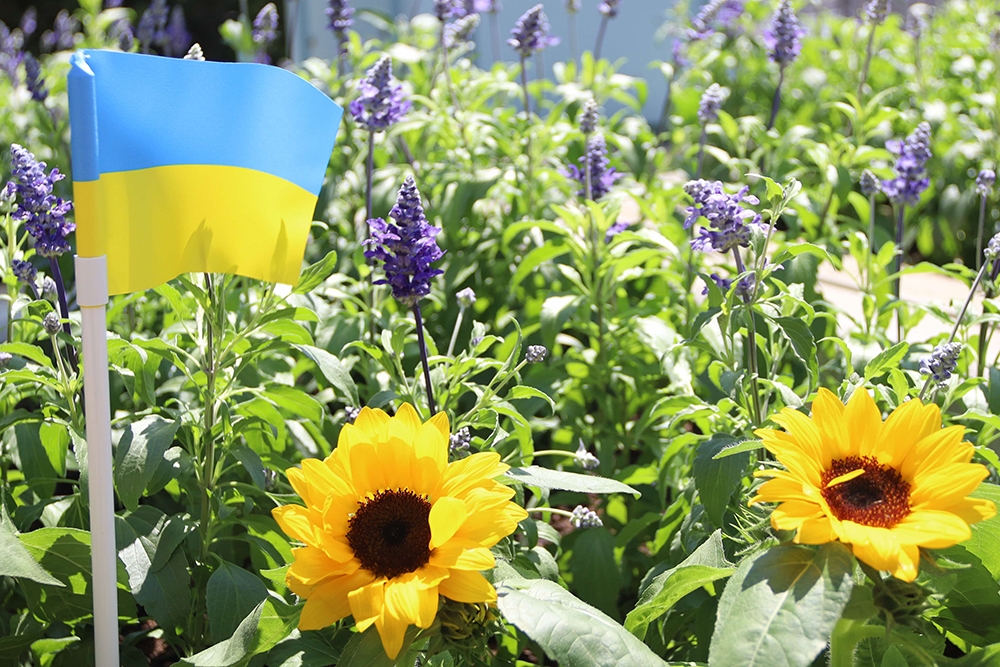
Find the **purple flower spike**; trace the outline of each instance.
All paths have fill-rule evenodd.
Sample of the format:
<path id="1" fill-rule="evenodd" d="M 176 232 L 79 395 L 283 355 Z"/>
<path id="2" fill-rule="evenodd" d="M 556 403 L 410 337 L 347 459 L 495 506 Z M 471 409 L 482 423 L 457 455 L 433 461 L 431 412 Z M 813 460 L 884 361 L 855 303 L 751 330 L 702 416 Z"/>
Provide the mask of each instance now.
<path id="1" fill-rule="evenodd" d="M 464 3 L 460 0 L 434 0 L 433 6 L 434 6 L 433 12 L 438 20 L 443 23 L 453 18 L 460 18 L 465 16 L 467 12 Z"/>
<path id="2" fill-rule="evenodd" d="M 759 204 L 758 198 L 746 194 L 749 187 L 744 187 L 735 194 L 727 194 L 719 181 L 696 180 L 688 182 L 683 188 L 694 200 L 694 205 L 688 208 L 684 228 L 690 228 L 699 218 L 704 217 L 709 223 L 709 227 L 704 227 L 699 230 L 699 236 L 691 241 L 692 248 L 701 251 L 713 250 L 722 253 L 727 253 L 735 247 L 749 247 L 752 227 L 761 225 L 761 216 L 753 211 L 743 208 L 743 202 L 753 205 Z"/>
<path id="3" fill-rule="evenodd" d="M 862 174 L 860 180 L 860 187 L 862 194 L 866 197 L 870 197 L 880 191 L 880 183 L 875 174 L 868 169 L 865 169 Z"/>
<path id="4" fill-rule="evenodd" d="M 164 53 L 169 56 L 174 57 L 181 56 L 186 53 L 192 42 L 192 37 L 186 28 L 186 23 L 183 10 L 180 5 L 175 5 L 171 11 L 169 23 L 165 29 L 165 41 L 163 45 Z"/>
<path id="5" fill-rule="evenodd" d="M 166 29 L 169 17 L 167 0 L 152 0 L 150 5 L 143 14 L 140 19 L 137 36 L 144 53 L 151 53 L 154 46 L 163 47 L 169 40 Z"/>
<path id="6" fill-rule="evenodd" d="M 617 173 L 613 167 L 609 168 L 610 161 L 607 157 L 607 151 L 605 139 L 602 134 L 596 134 L 589 140 L 586 154 L 579 159 L 584 169 L 579 168 L 574 165 L 569 165 L 568 170 L 564 173 L 581 184 L 583 188 L 575 193 L 579 196 L 585 196 L 586 178 L 586 170 L 590 170 L 592 197 L 593 201 L 598 201 L 609 193 L 614 183 L 624 175 Z"/>
<path id="7" fill-rule="evenodd" d="M 37 277 L 37 269 L 28 261 L 15 259 L 12 263 L 12 271 L 15 277 L 20 281 L 33 286 Z"/>
<path id="8" fill-rule="evenodd" d="M 37 13 L 35 7 L 28 7 L 22 15 L 20 23 L 20 29 L 25 39 L 29 38 L 37 29 Z"/>
<path id="9" fill-rule="evenodd" d="M 921 374 L 929 376 L 940 385 L 945 384 L 955 370 L 962 351 L 962 344 L 957 342 L 942 343 L 935 347 L 930 355 L 920 361 L 920 370 Z"/>
<path id="10" fill-rule="evenodd" d="M 268 3 L 262 8 L 253 21 L 252 40 L 257 47 L 254 59 L 256 63 L 271 64 L 271 59 L 266 51 L 276 39 L 279 18 L 276 6 L 272 3 Z"/>
<path id="11" fill-rule="evenodd" d="M 769 52 L 769 59 L 783 67 L 794 61 L 798 56 L 801 50 L 801 38 L 805 33 L 793 11 L 789 0 L 781 0 L 773 17 L 771 26 L 764 32 L 764 40 Z"/>
<path id="12" fill-rule="evenodd" d="M 19 84 L 18 68 L 24 56 L 22 49 L 25 40 L 20 29 L 9 30 L 6 25 L 0 20 L 0 68 L 7 76 L 15 87 Z"/>
<path id="13" fill-rule="evenodd" d="M 54 22 L 53 29 L 44 33 L 41 38 L 41 45 L 44 50 L 57 51 L 69 50 L 75 47 L 75 38 L 76 34 L 79 29 L 79 22 L 65 9 L 58 13 Z"/>
<path id="14" fill-rule="evenodd" d="M 744 12 L 744 3 L 740 0 L 713 0 L 702 8 L 692 20 L 691 25 L 686 34 L 687 38 L 692 41 L 697 41 L 705 39 L 715 33 L 719 27 L 727 31 Z"/>
<path id="15" fill-rule="evenodd" d="M 411 107 L 411 101 L 404 99 L 401 85 L 393 82 L 390 56 L 384 55 L 359 83 L 359 97 L 350 103 L 349 108 L 356 122 L 365 126 L 372 132 L 383 130 L 401 120 Z"/>
<path id="16" fill-rule="evenodd" d="M 623 221 L 617 221 L 611 225 L 606 232 L 605 237 L 605 243 L 610 243 L 618 234 L 627 230 L 632 224 L 631 222 Z"/>
<path id="17" fill-rule="evenodd" d="M 609 19 L 615 18 L 618 15 L 620 0 L 603 0 L 598 6 L 598 10 L 601 15 Z"/>
<path id="18" fill-rule="evenodd" d="M 700 101 L 697 114 L 700 121 L 704 124 L 715 122 L 718 118 L 719 111 L 729 95 L 729 90 L 714 82 L 703 94 Z"/>
<path id="19" fill-rule="evenodd" d="M 522 58 L 530 57 L 540 50 L 559 43 L 559 39 L 548 35 L 550 27 L 542 5 L 538 4 L 527 11 L 519 18 L 511 32 L 511 36 L 506 43 L 516 50 Z"/>
<path id="20" fill-rule="evenodd" d="M 408 308 L 412 307 L 423 297 L 430 293 L 430 281 L 444 271 L 431 267 L 432 263 L 441 258 L 444 253 L 438 246 L 435 237 L 441 230 L 428 224 L 414 179 L 408 175 L 398 193 L 396 204 L 388 215 L 396 224 L 387 223 L 381 218 L 369 220 L 372 237 L 367 243 L 374 248 L 365 252 L 366 258 L 382 261 L 385 277 L 374 284 L 390 284 L 394 298 Z"/>
<path id="21" fill-rule="evenodd" d="M 925 120 L 903 141 L 893 140 L 886 142 L 886 149 L 898 156 L 895 166 L 896 178 L 883 181 L 882 188 L 893 204 L 901 203 L 910 206 L 917 204 L 921 194 L 929 185 L 929 179 L 926 175 L 926 164 L 931 156 L 930 144 L 931 138 L 931 127 Z"/>
<path id="22" fill-rule="evenodd" d="M 13 219 L 25 222 L 25 229 L 33 237 L 36 253 L 44 257 L 54 257 L 71 249 L 66 237 L 76 229 L 75 224 L 67 221 L 64 216 L 72 210 L 72 203 L 53 195 L 53 185 L 64 177 L 55 167 L 49 174 L 45 174 L 46 164 L 35 160 L 32 154 L 17 144 L 11 145 L 13 188 L 20 200 L 13 214 Z"/>
<path id="23" fill-rule="evenodd" d="M 25 79 L 26 85 L 34 100 L 40 102 L 44 102 L 48 94 L 47 88 L 45 87 L 40 65 L 36 58 L 31 53 L 25 53 L 24 58 Z"/>
<path id="24" fill-rule="evenodd" d="M 329 0 L 326 12 L 329 21 L 328 28 L 335 33 L 342 42 L 345 36 L 345 32 L 353 26 L 354 21 L 352 17 L 354 10 L 349 4 L 348 0 Z"/>
<path id="25" fill-rule="evenodd" d="M 478 27 L 480 23 L 480 16 L 476 13 L 471 13 L 460 19 L 444 26 L 444 32 L 443 37 L 445 48 L 450 49 L 467 44 L 472 41 L 472 35 Z"/>
<path id="26" fill-rule="evenodd" d="M 990 169 L 983 169 L 978 173 L 976 180 L 976 189 L 978 194 L 982 197 L 987 197 L 992 194 L 996 179 L 996 175 L 994 171 Z"/>
<path id="27" fill-rule="evenodd" d="M 874 26 L 881 25 L 885 20 L 890 10 L 890 0 L 870 0 L 865 9 L 865 22 Z"/>

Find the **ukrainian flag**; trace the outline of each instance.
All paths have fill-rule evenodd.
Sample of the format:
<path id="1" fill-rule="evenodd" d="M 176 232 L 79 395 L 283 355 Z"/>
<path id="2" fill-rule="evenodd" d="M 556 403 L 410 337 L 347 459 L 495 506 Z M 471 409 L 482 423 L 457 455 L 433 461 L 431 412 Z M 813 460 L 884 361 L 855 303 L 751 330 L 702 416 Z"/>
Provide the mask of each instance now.
<path id="1" fill-rule="evenodd" d="M 256 64 L 195 61 L 99 50 L 82 50 L 72 55 L 69 88 L 73 177 L 79 257 L 107 256 L 110 295 L 153 288 L 185 272 L 233 273 L 267 281 L 296 284 L 313 215 L 343 110 L 308 82 L 283 69 Z"/>

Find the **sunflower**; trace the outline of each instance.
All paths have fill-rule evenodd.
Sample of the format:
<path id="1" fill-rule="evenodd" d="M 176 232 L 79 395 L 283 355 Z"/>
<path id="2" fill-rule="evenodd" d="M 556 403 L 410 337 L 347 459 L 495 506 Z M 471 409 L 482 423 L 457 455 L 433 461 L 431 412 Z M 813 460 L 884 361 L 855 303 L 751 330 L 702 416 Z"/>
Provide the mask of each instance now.
<path id="1" fill-rule="evenodd" d="M 305 601 L 298 629 L 321 629 L 352 614 L 360 632 L 375 624 L 387 655 L 394 659 L 402 647 L 404 633 L 410 624 L 427 629 L 435 619 L 440 595 L 462 603 L 495 602 L 496 591 L 480 572 L 496 564 L 489 548 L 511 533 L 528 513 L 510 500 L 515 491 L 493 480 L 508 470 L 496 453 L 478 453 L 448 464 L 449 423 L 446 415 L 440 412 L 424 424 L 413 407 L 405 403 L 392 418 L 380 410 L 362 409 L 354 424 L 343 427 L 335 451 L 324 460 L 310 459 L 286 472 L 289 480 L 306 505 L 285 505 L 272 511 L 284 533 L 306 545 L 292 550 L 294 558 L 286 577 L 287 586 Z"/>
<path id="2" fill-rule="evenodd" d="M 939 407 L 912 399 L 894 410 L 884 423 L 873 399 L 859 387 L 846 406 L 831 391 L 820 389 L 812 407 L 811 418 L 788 407 L 772 419 L 785 431 L 766 429 L 755 432 L 786 470 L 757 471 L 755 475 L 773 478 L 761 485 L 751 502 L 781 502 L 771 515 L 772 526 L 779 530 L 795 530 L 795 543 L 818 544 L 838 540 L 850 546 L 857 559 L 908 582 L 916 579 L 921 548 L 944 548 L 970 538 L 970 524 L 992 517 L 996 512 L 993 502 L 968 497 L 989 473 L 983 465 L 970 463 L 974 447 L 963 440 L 964 426 L 942 427 Z"/>

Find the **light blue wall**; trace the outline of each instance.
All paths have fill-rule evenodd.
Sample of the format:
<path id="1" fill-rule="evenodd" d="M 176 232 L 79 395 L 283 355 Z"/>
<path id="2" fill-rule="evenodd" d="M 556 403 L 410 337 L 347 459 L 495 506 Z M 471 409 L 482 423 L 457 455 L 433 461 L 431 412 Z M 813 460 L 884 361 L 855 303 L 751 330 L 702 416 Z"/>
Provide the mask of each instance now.
<path id="1" fill-rule="evenodd" d="M 619 16 L 609 21 L 601 56 L 610 59 L 626 58 L 620 69 L 622 73 L 645 79 L 650 87 L 644 111 L 652 123 L 658 120 L 666 85 L 662 73 L 648 65 L 654 60 L 670 60 L 670 41 L 658 43 L 655 36 L 674 1 L 622 0 Z M 326 29 L 325 0 L 286 0 L 285 16 L 291 21 L 291 56 L 296 62 L 311 56 L 330 58 L 336 54 L 336 44 L 332 34 Z M 543 3 L 554 35 L 560 37 L 561 43 L 544 51 L 544 61 L 551 74 L 551 63 L 571 58 L 568 18 L 563 0 L 551 0 Z M 505 42 L 518 17 L 535 4 L 535 0 L 501 0 L 503 7 L 497 16 L 501 39 L 501 57 L 514 61 L 515 53 Z M 601 18 L 597 8 L 598 0 L 584 0 L 576 19 L 580 51 L 593 49 Z M 414 0 L 358 0 L 351 4 L 359 9 L 372 9 L 394 15 L 411 12 Z M 488 67 L 492 61 L 489 17 L 484 15 L 477 37 L 480 66 Z M 355 26 L 363 36 L 374 36 L 374 30 L 363 21 L 357 21 Z M 433 0 L 417 0 L 422 12 L 432 12 Z"/>

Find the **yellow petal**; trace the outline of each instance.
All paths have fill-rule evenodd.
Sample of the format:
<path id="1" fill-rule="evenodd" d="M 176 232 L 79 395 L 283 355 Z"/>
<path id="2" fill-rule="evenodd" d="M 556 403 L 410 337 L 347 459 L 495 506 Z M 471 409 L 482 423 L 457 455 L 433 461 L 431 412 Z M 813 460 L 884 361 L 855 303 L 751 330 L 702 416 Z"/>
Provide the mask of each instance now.
<path id="1" fill-rule="evenodd" d="M 836 540 L 837 536 L 833 529 L 830 518 L 826 516 L 821 516 L 805 520 L 800 526 L 797 533 L 794 542 L 801 544 L 824 544 Z"/>
<path id="2" fill-rule="evenodd" d="M 444 413 L 437 413 L 432 420 L 420 426 L 416 433 L 414 443 L 415 455 L 419 458 L 428 458 L 433 461 L 439 473 L 443 473 L 447 466 L 449 440 L 447 431 L 442 432 L 441 427 L 442 422 L 447 429 L 447 419 Z"/>
<path id="3" fill-rule="evenodd" d="M 970 524 L 991 518 L 996 515 L 996 507 L 992 501 L 972 498 L 964 498 L 956 502 L 940 509 L 955 514 L 965 522 Z"/>
<path id="4" fill-rule="evenodd" d="M 500 462 L 500 455 L 494 452 L 481 452 L 467 457 L 459 461 L 450 464 L 445 472 L 440 494 L 462 498 L 462 495 L 475 486 L 481 485 L 486 481 L 505 472 L 509 468 Z"/>
<path id="5" fill-rule="evenodd" d="M 359 495 L 364 496 L 378 492 L 386 489 L 386 481 L 382 470 L 382 466 L 378 464 L 375 447 L 368 443 L 359 443 L 350 450 L 350 468 L 355 488 Z"/>
<path id="6" fill-rule="evenodd" d="M 416 434 L 422 424 L 420 417 L 415 408 L 409 403 L 405 403 L 400 406 L 395 415 L 388 421 L 386 434 L 387 438 L 397 437 L 406 442 L 413 442 Z"/>
<path id="7" fill-rule="evenodd" d="M 306 505 L 314 505 L 310 492 L 311 488 L 306 479 L 302 469 L 294 467 L 286 469 L 286 476 L 294 490 L 302 499 Z"/>
<path id="8" fill-rule="evenodd" d="M 872 456 L 881 434 L 883 424 L 880 412 L 873 399 L 863 387 L 858 387 L 854 391 L 844 411 L 844 418 L 848 432 L 852 441 L 852 451 L 856 452 L 861 456 Z"/>
<path id="9" fill-rule="evenodd" d="M 846 429 L 846 421 L 844 417 L 845 407 L 839 398 L 829 390 L 820 388 L 812 405 L 812 420 L 820 434 L 823 444 L 823 453 L 830 453 L 833 459 L 842 458 L 855 453 L 851 436 Z"/>
<path id="10" fill-rule="evenodd" d="M 783 503 L 772 512 L 771 519 L 772 526 L 779 530 L 796 530 L 807 520 L 818 518 L 823 515 L 822 509 L 818 504 L 811 502 L 792 500 Z"/>
<path id="11" fill-rule="evenodd" d="M 380 578 L 365 585 L 350 591 L 347 595 L 351 611 L 358 629 L 362 632 L 372 625 L 381 614 L 384 606 L 384 590 L 386 582 L 386 578 Z"/>
<path id="12" fill-rule="evenodd" d="M 393 614 L 390 608 L 387 604 L 383 607 L 382 612 L 374 621 L 385 651 L 390 659 L 395 660 L 402 647 L 406 630 L 409 625 L 408 621 Z"/>
<path id="13" fill-rule="evenodd" d="M 879 462 L 898 469 L 912 447 L 925 437 L 940 429 L 941 424 L 940 411 L 936 404 L 923 405 L 919 399 L 913 399 L 902 404 L 891 413 L 884 424 L 875 450 Z"/>
<path id="14" fill-rule="evenodd" d="M 311 546 L 318 546 L 318 542 L 315 538 L 313 530 L 314 522 L 312 518 L 313 510 L 297 505 L 285 505 L 272 510 L 272 515 L 282 530 L 289 536 Z"/>
<path id="15" fill-rule="evenodd" d="M 955 514 L 938 510 L 921 510 L 912 512 L 894 527 L 892 531 L 897 541 L 903 545 L 914 545 L 934 549 L 945 548 L 971 538 L 971 531 L 967 523 Z"/>
<path id="16" fill-rule="evenodd" d="M 457 498 L 447 497 L 441 497 L 432 506 L 429 517 L 429 522 L 431 530 L 431 537 L 430 548 L 433 549 L 444 544 L 453 537 L 465 521 L 467 514 L 465 503 Z"/>
<path id="17" fill-rule="evenodd" d="M 368 442 L 376 442 L 385 438 L 386 428 L 390 418 L 385 412 L 379 409 L 372 409 L 364 406 L 354 421 L 353 427 L 359 431 Z"/>
<path id="18" fill-rule="evenodd" d="M 496 601 L 496 592 L 493 586 L 478 571 L 452 570 L 448 579 L 442 581 L 439 587 L 439 593 L 450 599 L 460 602 L 471 603 Z"/>
<path id="19" fill-rule="evenodd" d="M 913 480 L 913 488 L 910 495 L 911 508 L 921 508 L 925 505 L 932 508 L 951 503 L 972 493 L 989 474 L 988 470 L 980 464 L 950 464 L 934 470 L 922 470 Z"/>
<path id="20" fill-rule="evenodd" d="M 940 429 L 923 438 L 913 446 L 899 464 L 898 470 L 905 480 L 913 480 L 921 471 L 934 470 L 951 463 L 966 463 L 971 460 L 974 449 L 971 444 L 963 442 L 965 427 L 958 425 Z"/>
<path id="21" fill-rule="evenodd" d="M 356 570 L 357 566 L 350 566 L 332 560 L 320 549 L 312 547 L 292 548 L 293 562 L 289 568 L 287 577 L 293 578 L 306 585 L 314 585 L 330 577 L 347 574 L 348 570 L 352 571 Z"/>
<path id="22" fill-rule="evenodd" d="M 826 484 L 826 488 L 830 488 L 849 481 L 865 474 L 865 468 L 860 468 L 838 476 L 831 480 Z"/>
<path id="23" fill-rule="evenodd" d="M 359 570 L 352 574 L 334 579 L 314 590 L 311 596 L 307 600 L 301 615 L 299 625 L 300 630 L 320 629 L 328 626 L 352 613 L 348 600 L 350 592 L 371 582 L 375 577 L 365 570 Z"/>

